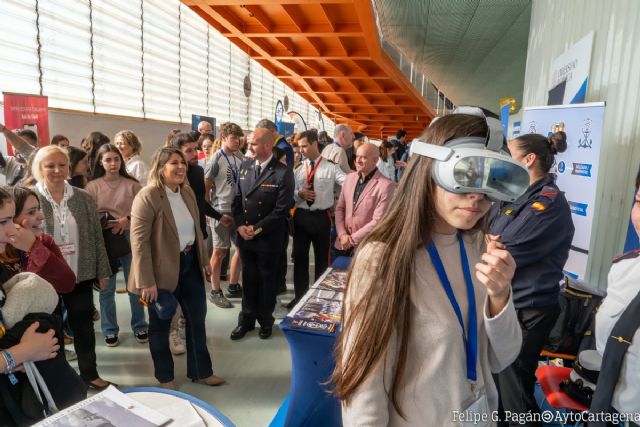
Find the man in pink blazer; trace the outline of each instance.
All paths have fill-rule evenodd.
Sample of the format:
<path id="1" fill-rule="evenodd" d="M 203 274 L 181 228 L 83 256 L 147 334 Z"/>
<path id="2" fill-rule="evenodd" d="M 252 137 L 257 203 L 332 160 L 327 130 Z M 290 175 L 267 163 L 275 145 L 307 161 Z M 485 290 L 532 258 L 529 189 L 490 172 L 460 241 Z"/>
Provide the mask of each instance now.
<path id="1" fill-rule="evenodd" d="M 393 183 L 379 172 L 376 166 L 379 156 L 377 146 L 367 143 L 358 148 L 355 161 L 356 171 L 348 175 L 344 183 L 336 208 L 335 216 L 337 235 L 335 246 L 338 256 L 351 256 L 355 248 L 374 227 L 383 216 L 392 197 L 394 189 Z"/>

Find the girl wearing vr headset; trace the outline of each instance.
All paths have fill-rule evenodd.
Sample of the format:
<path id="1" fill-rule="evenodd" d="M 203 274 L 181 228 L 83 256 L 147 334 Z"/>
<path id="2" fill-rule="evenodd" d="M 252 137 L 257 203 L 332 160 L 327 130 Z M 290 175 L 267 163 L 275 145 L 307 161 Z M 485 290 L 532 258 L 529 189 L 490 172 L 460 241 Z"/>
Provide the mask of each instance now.
<path id="1" fill-rule="evenodd" d="M 412 155 L 385 217 L 361 244 L 352 263 L 345 294 L 343 331 L 337 346 L 337 364 L 332 377 L 336 393 L 342 401 L 343 425 L 405 425 L 438 426 L 460 425 L 471 413 L 479 415 L 486 423 L 470 420 L 478 425 L 492 425 L 491 411 L 498 408 L 498 396 L 492 375 L 510 364 L 520 351 L 521 335 L 511 297 L 510 285 L 515 268 L 514 260 L 497 239 L 485 239 L 483 232 L 491 203 L 487 196 L 496 191 L 481 186 L 468 192 L 457 184 L 445 184 L 456 176 L 443 177 L 453 150 L 446 146 L 464 140 L 474 153 L 484 153 L 489 130 L 488 121 L 478 108 L 479 115 L 453 114 L 441 118 L 427 129 L 420 141 L 412 142 Z M 494 159 L 474 156 L 461 175 L 479 177 L 500 162 L 513 166 L 507 155 L 495 153 Z M 501 147 L 503 138 L 500 131 L 498 142 Z"/>

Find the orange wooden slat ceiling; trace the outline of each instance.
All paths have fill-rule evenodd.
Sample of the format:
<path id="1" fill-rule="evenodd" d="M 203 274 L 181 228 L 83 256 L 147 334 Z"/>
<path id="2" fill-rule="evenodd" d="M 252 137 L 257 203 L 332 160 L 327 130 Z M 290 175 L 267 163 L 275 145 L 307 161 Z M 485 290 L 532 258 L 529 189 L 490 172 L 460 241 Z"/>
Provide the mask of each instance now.
<path id="1" fill-rule="evenodd" d="M 433 109 L 381 48 L 370 0 L 181 0 L 226 37 L 314 106 L 337 123 L 347 123 L 354 129 L 374 138 L 393 136 L 398 129 L 406 129 L 410 137 L 417 136 L 428 124 L 435 113 Z"/>

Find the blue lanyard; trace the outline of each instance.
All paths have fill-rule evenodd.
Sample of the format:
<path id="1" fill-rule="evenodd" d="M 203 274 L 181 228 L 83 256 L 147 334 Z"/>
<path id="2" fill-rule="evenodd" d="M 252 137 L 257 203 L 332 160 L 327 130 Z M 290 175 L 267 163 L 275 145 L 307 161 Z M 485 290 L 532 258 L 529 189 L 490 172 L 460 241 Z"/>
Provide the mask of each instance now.
<path id="1" fill-rule="evenodd" d="M 220 151 L 222 155 L 223 155 L 229 166 L 231 170 L 233 179 L 235 184 L 237 184 L 238 180 L 238 173 L 237 166 L 235 166 L 235 156 L 234 159 L 234 165 L 232 165 L 227 156 L 224 152 L 224 151 L 221 147 Z"/>
<path id="2" fill-rule="evenodd" d="M 457 234 L 459 243 L 462 266 L 466 284 L 468 299 L 468 335 L 465 331 L 464 322 L 460 308 L 446 273 L 444 266 L 434 243 L 430 241 L 427 247 L 428 252 L 444 289 L 460 324 L 463 332 L 463 339 L 465 343 L 467 372 L 467 378 L 474 383 L 477 379 L 478 338 L 475 294 L 471 277 L 468 260 L 461 235 Z"/>

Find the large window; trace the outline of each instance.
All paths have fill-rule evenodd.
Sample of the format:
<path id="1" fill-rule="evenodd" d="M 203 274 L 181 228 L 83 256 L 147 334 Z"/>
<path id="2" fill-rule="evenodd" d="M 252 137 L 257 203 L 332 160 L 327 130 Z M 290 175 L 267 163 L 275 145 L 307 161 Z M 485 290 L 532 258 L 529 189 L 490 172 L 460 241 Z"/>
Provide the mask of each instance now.
<path id="1" fill-rule="evenodd" d="M 0 0 L 0 91 L 39 94 L 49 96 L 49 105 L 54 108 L 156 119 L 177 122 L 190 122 L 192 114 L 214 116 L 218 123 L 232 120 L 245 129 L 252 128 L 262 118 L 273 119 L 276 101 L 289 97 L 289 108 L 301 114 L 309 126 L 318 122 L 315 109 L 196 14 L 177 0 Z M 251 92 L 247 98 L 244 88 L 246 75 L 251 79 Z M 325 128 L 331 123 L 325 118 Z"/>

